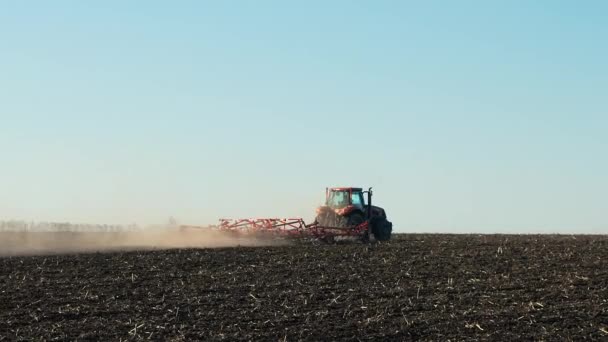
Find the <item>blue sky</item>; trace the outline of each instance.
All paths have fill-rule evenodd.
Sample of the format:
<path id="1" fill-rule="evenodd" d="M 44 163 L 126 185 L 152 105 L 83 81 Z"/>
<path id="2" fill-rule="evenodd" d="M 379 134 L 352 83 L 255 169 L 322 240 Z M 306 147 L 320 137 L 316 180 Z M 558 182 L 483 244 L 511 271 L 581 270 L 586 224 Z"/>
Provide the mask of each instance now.
<path id="1" fill-rule="evenodd" d="M 298 216 L 311 220 L 327 185 L 374 186 L 376 203 L 386 208 L 398 232 L 606 232 L 608 228 L 608 159 L 605 152 L 608 147 L 608 87 L 606 1 L 522 1 L 164 1 L 9 1 L 0 4 L 0 214 L 1 218 L 106 223 L 164 223 L 171 214 L 183 223 L 214 223 L 219 217 Z"/>

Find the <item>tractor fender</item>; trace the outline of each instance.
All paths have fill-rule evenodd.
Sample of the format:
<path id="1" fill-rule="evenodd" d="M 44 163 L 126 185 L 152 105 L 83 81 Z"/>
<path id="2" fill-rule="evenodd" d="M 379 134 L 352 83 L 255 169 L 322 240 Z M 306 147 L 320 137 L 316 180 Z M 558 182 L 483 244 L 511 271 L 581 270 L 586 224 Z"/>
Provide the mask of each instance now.
<path id="1" fill-rule="evenodd" d="M 360 212 L 362 211 L 355 206 L 353 205 L 349 205 L 343 208 L 337 209 L 335 209 L 335 211 L 336 215 L 341 216 L 348 216 L 354 212 L 358 211 Z"/>

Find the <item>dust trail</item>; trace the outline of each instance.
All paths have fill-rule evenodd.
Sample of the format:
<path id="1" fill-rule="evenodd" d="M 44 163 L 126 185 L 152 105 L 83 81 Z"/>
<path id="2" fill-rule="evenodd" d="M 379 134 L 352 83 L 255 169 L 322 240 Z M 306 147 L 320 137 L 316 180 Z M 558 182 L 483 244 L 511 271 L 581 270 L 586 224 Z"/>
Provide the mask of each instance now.
<path id="1" fill-rule="evenodd" d="M 0 232 L 0 256 L 60 254 L 86 252 L 103 252 L 134 250 L 174 249 L 179 248 L 212 248 L 246 246 L 260 246 L 283 245 L 287 242 L 266 237 L 247 235 L 238 235 L 211 230 L 193 229 L 184 230 L 167 228 L 147 231 L 103 232 L 72 232 L 68 231 L 52 232 Z"/>

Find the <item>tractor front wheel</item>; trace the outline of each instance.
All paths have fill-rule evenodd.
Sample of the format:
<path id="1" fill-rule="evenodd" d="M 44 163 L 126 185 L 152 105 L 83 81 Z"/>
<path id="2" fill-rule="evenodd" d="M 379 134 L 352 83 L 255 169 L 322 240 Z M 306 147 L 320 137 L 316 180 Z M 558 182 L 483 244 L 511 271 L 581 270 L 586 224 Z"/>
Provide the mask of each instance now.
<path id="1" fill-rule="evenodd" d="M 384 218 L 378 218 L 372 221 L 372 231 L 374 235 L 378 241 L 386 241 L 390 240 L 392 233 L 392 223 Z"/>

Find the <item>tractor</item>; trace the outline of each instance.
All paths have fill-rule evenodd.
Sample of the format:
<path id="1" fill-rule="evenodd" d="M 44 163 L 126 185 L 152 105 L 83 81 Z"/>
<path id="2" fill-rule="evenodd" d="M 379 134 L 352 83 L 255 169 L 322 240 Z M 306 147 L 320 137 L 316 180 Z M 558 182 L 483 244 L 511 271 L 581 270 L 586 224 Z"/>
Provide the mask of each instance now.
<path id="1" fill-rule="evenodd" d="M 392 232 L 392 223 L 388 221 L 386 213 L 384 209 L 380 207 L 372 205 L 372 187 L 365 191 L 361 188 L 349 187 L 334 187 L 332 188 L 326 188 L 326 195 L 325 204 L 317 208 L 315 222 L 320 226 L 353 229 L 360 227 L 364 223 L 368 223 L 368 228 L 364 235 L 364 239 L 374 239 L 380 241 L 385 241 L 390 240 Z M 367 203 L 364 195 L 367 195 Z"/>
<path id="2" fill-rule="evenodd" d="M 238 219 L 224 218 L 220 219 L 219 225 L 209 226 L 180 225 L 180 229 L 202 229 L 241 234 L 269 234 L 289 238 L 311 238 L 330 243 L 338 239 L 348 239 L 355 238 L 367 243 L 390 240 L 392 232 L 392 223 L 388 221 L 384 208 L 372 205 L 372 188 L 364 192 L 362 188 L 349 187 L 338 187 L 334 188 L 326 188 L 326 195 L 325 204 L 317 208 L 315 222 L 308 224 L 301 218 L 242 218 Z M 367 201 L 364 200 L 367 194 Z"/>

